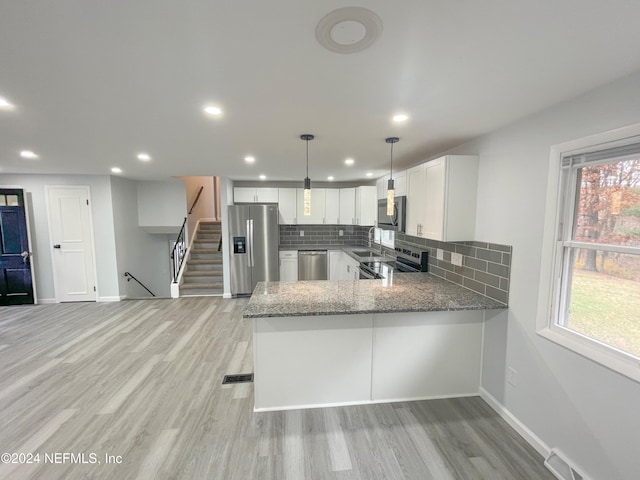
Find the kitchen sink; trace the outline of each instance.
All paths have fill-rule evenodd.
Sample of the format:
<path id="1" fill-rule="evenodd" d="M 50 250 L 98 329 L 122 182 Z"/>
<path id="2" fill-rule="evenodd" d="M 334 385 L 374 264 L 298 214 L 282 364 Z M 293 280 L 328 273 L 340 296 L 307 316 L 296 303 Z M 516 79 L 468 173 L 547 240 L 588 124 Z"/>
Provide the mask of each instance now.
<path id="1" fill-rule="evenodd" d="M 377 252 L 373 252 L 368 250 L 352 250 L 351 253 L 358 257 L 364 258 L 367 257 L 378 257 L 381 255 Z"/>

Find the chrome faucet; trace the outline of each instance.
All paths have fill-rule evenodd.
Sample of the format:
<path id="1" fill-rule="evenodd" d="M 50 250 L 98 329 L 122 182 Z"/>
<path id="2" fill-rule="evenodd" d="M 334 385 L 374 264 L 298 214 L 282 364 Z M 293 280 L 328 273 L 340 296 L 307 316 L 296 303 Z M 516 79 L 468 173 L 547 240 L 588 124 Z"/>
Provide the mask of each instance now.
<path id="1" fill-rule="evenodd" d="M 371 248 L 372 246 L 372 233 L 376 227 L 374 226 L 373 226 L 369 229 L 368 234 L 368 247 Z"/>

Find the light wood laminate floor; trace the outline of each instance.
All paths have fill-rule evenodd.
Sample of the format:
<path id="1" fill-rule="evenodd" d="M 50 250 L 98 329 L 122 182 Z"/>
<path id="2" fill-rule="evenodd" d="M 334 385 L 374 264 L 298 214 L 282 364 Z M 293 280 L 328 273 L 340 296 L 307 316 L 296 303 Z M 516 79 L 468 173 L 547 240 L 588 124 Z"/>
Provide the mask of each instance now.
<path id="1" fill-rule="evenodd" d="M 241 317 L 246 299 L 199 298 L 68 304 L 0 308 L 0 452 L 40 454 L 40 463 L 0 465 L 0 479 L 222 479 L 226 480 L 407 479 L 461 479 L 512 480 L 552 479 L 540 456 L 479 398 L 427 401 L 253 414 L 252 384 L 221 386 L 223 374 L 252 372 L 251 323 Z"/>

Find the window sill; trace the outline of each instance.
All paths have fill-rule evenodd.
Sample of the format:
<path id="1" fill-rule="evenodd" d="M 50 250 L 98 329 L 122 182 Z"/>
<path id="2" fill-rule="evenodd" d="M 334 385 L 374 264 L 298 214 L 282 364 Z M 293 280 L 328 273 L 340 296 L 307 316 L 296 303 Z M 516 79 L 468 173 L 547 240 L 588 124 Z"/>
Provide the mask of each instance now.
<path id="1" fill-rule="evenodd" d="M 554 326 L 540 329 L 537 333 L 541 336 L 607 368 L 640 383 L 640 360 L 589 338 L 561 327 Z"/>

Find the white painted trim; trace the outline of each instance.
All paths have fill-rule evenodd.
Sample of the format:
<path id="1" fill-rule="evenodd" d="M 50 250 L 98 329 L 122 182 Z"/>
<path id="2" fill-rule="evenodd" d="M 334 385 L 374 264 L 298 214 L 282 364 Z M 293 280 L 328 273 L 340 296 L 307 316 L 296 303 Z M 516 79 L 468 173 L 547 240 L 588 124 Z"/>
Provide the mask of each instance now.
<path id="1" fill-rule="evenodd" d="M 54 304 L 58 303 L 55 298 L 39 298 L 37 304 Z"/>
<path id="2" fill-rule="evenodd" d="M 547 456 L 551 449 L 547 444 L 515 416 L 511 412 L 486 390 L 482 387 L 480 387 L 480 397 L 504 420 L 528 443 L 543 457 Z"/>
<path id="3" fill-rule="evenodd" d="M 378 400 L 368 400 L 348 402 L 339 402 L 316 404 L 307 404 L 291 406 L 256 408 L 254 407 L 253 411 L 256 412 L 281 411 L 307 409 L 326 408 L 362 405 L 381 404 L 420 401 L 459 398 L 477 397 L 479 395 L 476 391 L 475 393 L 451 395 L 444 395 L 423 397 L 390 399 Z"/>
<path id="4" fill-rule="evenodd" d="M 223 293 L 223 296 L 221 296 L 225 299 L 232 299 L 233 297 L 231 293 Z"/>
<path id="5" fill-rule="evenodd" d="M 564 155 L 596 150 L 601 150 L 615 146 L 638 142 L 640 138 L 640 124 L 632 125 L 551 146 L 550 151 L 543 239 L 536 323 L 537 334 L 584 357 L 640 383 L 640 360 L 626 353 L 587 337 L 561 327 L 555 324 L 560 297 L 562 265 L 560 265 L 558 243 L 563 232 L 558 232 L 562 211 L 561 159 Z"/>
<path id="6" fill-rule="evenodd" d="M 60 188 L 85 189 L 87 193 L 87 198 L 89 202 L 89 225 L 90 241 L 92 249 L 92 255 L 95 291 L 95 301 L 100 301 L 99 291 L 97 261 L 96 258 L 97 249 L 96 251 L 93 218 L 93 201 L 91 197 L 91 189 L 89 185 L 44 185 L 45 204 L 47 216 L 49 245 L 53 244 L 51 237 L 51 211 L 49 197 L 49 193 L 51 189 Z M 51 265 L 53 274 L 54 292 L 57 303 L 61 303 L 59 294 L 59 290 L 56 286 L 55 267 L 53 255 L 50 255 L 51 259 Z"/>
<path id="7" fill-rule="evenodd" d="M 119 296 L 106 296 L 102 297 L 98 297 L 97 301 L 100 302 L 117 302 L 121 301 L 121 297 Z"/>

